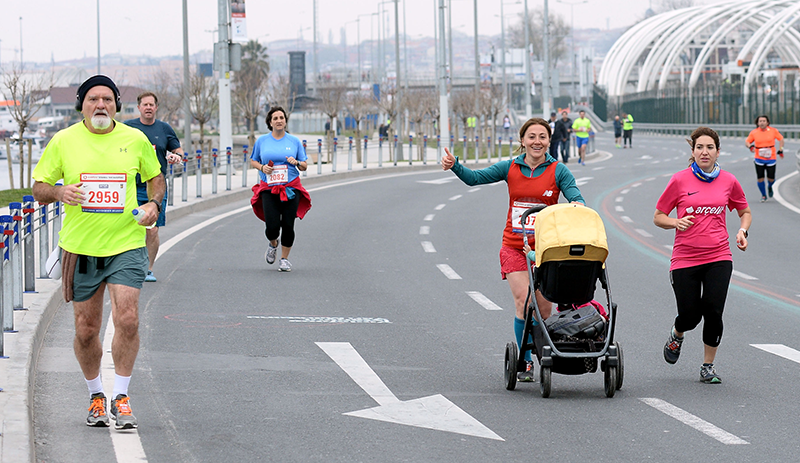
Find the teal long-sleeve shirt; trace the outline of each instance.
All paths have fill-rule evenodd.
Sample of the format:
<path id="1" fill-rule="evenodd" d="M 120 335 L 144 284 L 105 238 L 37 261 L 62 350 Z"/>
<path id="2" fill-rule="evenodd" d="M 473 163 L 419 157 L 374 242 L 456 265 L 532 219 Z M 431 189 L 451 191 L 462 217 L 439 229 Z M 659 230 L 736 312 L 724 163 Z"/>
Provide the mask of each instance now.
<path id="1" fill-rule="evenodd" d="M 557 161 L 547 153 L 546 160 L 532 171 L 524 161 L 525 155 L 524 153 L 511 160 L 501 161 L 489 167 L 478 170 L 472 170 L 459 163 L 457 158 L 455 163 L 451 169 L 456 176 L 466 184 L 471 186 L 494 183 L 501 181 L 507 181 L 508 175 L 512 162 L 520 165 L 522 174 L 530 178 L 534 178 L 540 176 L 550 164 Z M 585 203 L 574 177 L 570 170 L 560 162 L 556 167 L 555 177 L 557 186 L 567 201 Z"/>

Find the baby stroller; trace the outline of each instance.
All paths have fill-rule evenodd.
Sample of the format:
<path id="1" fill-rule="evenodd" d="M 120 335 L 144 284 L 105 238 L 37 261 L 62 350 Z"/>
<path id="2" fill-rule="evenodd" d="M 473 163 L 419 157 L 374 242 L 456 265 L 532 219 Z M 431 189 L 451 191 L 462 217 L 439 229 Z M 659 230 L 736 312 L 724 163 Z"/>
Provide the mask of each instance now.
<path id="1" fill-rule="evenodd" d="M 525 211 L 520 218 L 523 230 L 531 225 L 528 217 L 534 214 L 535 246 L 535 267 L 531 269 L 532 260 L 527 256 L 529 283 L 522 345 L 517 348 L 516 341 L 506 344 L 504 377 L 506 389 L 514 390 L 517 380 L 517 372 L 524 371 L 526 366 L 523 354 L 528 350 L 534 352 L 540 365 L 539 375 L 542 398 L 549 397 L 551 390 L 551 373 L 574 375 L 597 372 L 598 358 L 604 375 L 605 395 L 610 398 L 622 387 L 624 370 L 622 348 L 614 339 L 617 305 L 612 303 L 605 262 L 608 252 L 606 236 L 602 220 L 594 210 L 578 204 L 558 204 L 547 207 L 538 205 Z M 584 310 L 582 314 L 574 308 L 592 301 L 598 278 L 605 292 L 607 303 L 607 320 L 603 318 L 593 306 L 591 316 Z M 540 290 L 546 299 L 558 305 L 559 311 L 542 323 L 542 316 L 534 295 L 535 290 Z M 570 335 L 564 335 L 564 321 L 572 324 Z M 528 243 L 527 234 L 523 233 L 525 245 Z M 584 324 L 590 317 L 595 323 Z M 605 321 L 601 324 L 597 323 L 597 318 Z M 592 329 L 581 329 L 591 325 Z"/>

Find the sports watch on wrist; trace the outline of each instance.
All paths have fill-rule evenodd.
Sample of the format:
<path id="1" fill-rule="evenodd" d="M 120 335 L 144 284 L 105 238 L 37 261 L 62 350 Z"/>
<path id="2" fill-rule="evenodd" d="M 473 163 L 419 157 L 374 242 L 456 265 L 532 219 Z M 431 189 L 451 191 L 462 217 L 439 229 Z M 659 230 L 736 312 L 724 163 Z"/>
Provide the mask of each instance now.
<path id="1" fill-rule="evenodd" d="M 155 199 L 151 199 L 148 201 L 153 203 L 157 206 L 157 210 L 160 215 L 161 211 L 161 204 L 157 201 Z"/>

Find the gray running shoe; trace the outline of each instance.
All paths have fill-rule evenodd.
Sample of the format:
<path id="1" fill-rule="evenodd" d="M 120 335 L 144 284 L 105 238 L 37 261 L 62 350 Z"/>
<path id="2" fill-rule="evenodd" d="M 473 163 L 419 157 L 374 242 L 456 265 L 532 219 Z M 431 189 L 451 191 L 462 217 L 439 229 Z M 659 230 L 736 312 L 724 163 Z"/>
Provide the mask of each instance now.
<path id="1" fill-rule="evenodd" d="M 107 427 L 109 424 L 109 419 L 106 410 L 107 400 L 104 394 L 102 393 L 96 393 L 91 395 L 91 401 L 89 409 L 88 407 L 89 414 L 86 421 L 87 426 L 98 427 Z"/>
<path id="2" fill-rule="evenodd" d="M 683 338 L 678 338 L 673 334 L 673 330 L 671 328 L 669 337 L 664 347 L 664 357 L 666 362 L 670 364 L 675 364 L 679 357 L 683 340 Z"/>
<path id="3" fill-rule="evenodd" d="M 275 262 L 276 258 L 277 251 L 277 247 L 278 246 L 274 247 L 270 244 L 269 245 L 265 255 L 265 259 L 268 264 L 272 264 Z"/>
<path id="4" fill-rule="evenodd" d="M 517 381 L 522 382 L 535 382 L 535 372 L 534 363 L 531 361 L 526 361 L 526 370 L 522 372 L 517 372 Z"/>
<path id="5" fill-rule="evenodd" d="M 713 364 L 702 364 L 700 372 L 700 377 L 702 382 L 710 384 L 718 384 L 722 382 L 722 379 L 718 376 L 716 372 Z"/>
<path id="6" fill-rule="evenodd" d="M 289 272 L 292 270 L 292 266 L 288 259 L 282 258 L 280 260 L 280 265 L 278 270 L 282 272 Z"/>
<path id="7" fill-rule="evenodd" d="M 136 418 L 132 413 L 128 396 L 124 394 L 118 394 L 115 399 L 111 401 L 111 407 L 110 412 L 115 421 L 115 429 L 134 429 L 138 427 L 138 422 Z"/>

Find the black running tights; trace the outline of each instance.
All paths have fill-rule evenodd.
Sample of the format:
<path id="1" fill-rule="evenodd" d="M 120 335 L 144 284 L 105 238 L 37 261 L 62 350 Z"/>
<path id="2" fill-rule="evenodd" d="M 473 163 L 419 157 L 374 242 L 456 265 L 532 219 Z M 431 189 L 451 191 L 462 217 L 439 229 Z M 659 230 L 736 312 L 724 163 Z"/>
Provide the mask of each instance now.
<path id="1" fill-rule="evenodd" d="M 675 331 L 684 332 L 694 329 L 703 319 L 703 343 L 711 347 L 717 347 L 720 343 L 723 330 L 723 324 L 722 317 L 733 267 L 732 261 L 719 261 L 692 267 L 677 269 L 670 272 L 670 278 L 676 300 L 678 314 L 675 320 Z"/>
<path id="2" fill-rule="evenodd" d="M 266 228 L 265 231 L 266 238 L 271 241 L 281 238 L 281 245 L 285 247 L 292 247 L 295 238 L 294 225 L 299 204 L 299 195 L 297 192 L 294 198 L 287 201 L 281 201 L 280 196 L 267 191 L 260 193 Z"/>

